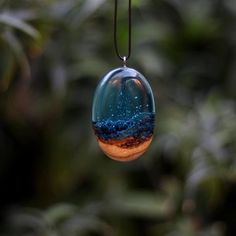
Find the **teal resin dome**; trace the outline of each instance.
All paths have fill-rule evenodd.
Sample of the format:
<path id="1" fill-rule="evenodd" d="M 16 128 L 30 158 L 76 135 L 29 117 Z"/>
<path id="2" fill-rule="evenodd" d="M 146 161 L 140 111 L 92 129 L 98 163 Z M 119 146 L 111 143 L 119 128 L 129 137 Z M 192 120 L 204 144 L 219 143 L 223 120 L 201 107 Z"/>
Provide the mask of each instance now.
<path id="1" fill-rule="evenodd" d="M 96 90 L 93 103 L 92 114 L 92 120 L 93 128 L 98 140 L 99 145 L 106 155 L 116 160 L 127 161 L 135 159 L 144 153 L 152 141 L 155 119 L 155 105 L 152 91 L 150 86 L 145 77 L 136 70 L 126 67 L 121 67 L 109 72 L 100 82 Z"/>

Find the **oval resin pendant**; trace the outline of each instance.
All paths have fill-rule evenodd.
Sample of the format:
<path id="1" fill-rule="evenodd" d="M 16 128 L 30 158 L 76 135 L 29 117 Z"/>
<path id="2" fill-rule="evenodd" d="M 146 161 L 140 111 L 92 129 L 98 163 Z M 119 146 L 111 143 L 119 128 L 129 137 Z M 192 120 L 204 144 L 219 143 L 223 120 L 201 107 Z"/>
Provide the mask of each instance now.
<path id="1" fill-rule="evenodd" d="M 92 110 L 92 122 L 94 131 L 100 147 L 106 155 L 115 160 L 122 161 L 129 161 L 137 158 L 144 153 L 152 141 L 155 118 L 155 107 L 152 90 L 149 84 L 142 74 L 135 70 L 127 67 L 121 67 L 109 72 L 100 82 L 96 90 Z"/>

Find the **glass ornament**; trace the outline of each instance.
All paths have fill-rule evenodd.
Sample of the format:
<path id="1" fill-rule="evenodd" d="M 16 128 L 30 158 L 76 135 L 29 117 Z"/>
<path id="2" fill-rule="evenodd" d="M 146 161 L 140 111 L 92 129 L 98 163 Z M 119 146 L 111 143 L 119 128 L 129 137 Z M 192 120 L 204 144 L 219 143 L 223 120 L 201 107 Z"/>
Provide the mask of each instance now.
<path id="1" fill-rule="evenodd" d="M 111 71 L 99 82 L 94 97 L 92 111 L 92 123 L 93 129 L 100 147 L 107 156 L 115 160 L 122 161 L 128 161 L 136 159 L 146 151 L 152 141 L 155 121 L 155 105 L 152 91 L 150 86 L 144 76 L 134 69 L 125 66 Z"/>

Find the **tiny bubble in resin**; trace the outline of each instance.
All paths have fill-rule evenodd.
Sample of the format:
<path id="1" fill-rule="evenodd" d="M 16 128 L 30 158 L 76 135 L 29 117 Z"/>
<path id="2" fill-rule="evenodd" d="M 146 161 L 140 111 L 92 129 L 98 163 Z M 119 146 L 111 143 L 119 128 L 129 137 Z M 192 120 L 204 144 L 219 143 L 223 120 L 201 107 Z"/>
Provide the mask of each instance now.
<path id="1" fill-rule="evenodd" d="M 121 67 L 109 72 L 100 82 L 96 90 L 93 103 L 92 116 L 92 125 L 100 147 L 107 156 L 115 160 L 122 161 L 128 161 L 136 159 L 146 151 L 152 141 L 155 121 L 155 106 L 151 88 L 144 76 L 135 70 L 127 67 Z"/>

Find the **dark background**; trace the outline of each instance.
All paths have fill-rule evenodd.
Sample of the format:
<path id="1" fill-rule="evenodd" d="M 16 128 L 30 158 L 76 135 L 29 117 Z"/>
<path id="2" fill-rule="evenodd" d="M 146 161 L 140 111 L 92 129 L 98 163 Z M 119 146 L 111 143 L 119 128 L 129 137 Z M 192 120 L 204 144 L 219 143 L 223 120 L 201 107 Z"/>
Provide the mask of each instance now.
<path id="1" fill-rule="evenodd" d="M 0 236 L 85 236 L 89 235 L 144 236 L 234 236 L 236 228 L 236 113 L 235 109 L 236 61 L 236 0 L 133 0 L 133 32 L 132 55 L 128 65 L 138 70 L 146 76 L 152 87 L 157 105 L 157 117 L 154 141 L 146 154 L 136 161 L 125 163 L 116 162 L 105 157 L 99 149 L 91 128 L 91 108 L 93 95 L 98 82 L 108 71 L 121 65 L 115 54 L 113 47 L 113 1 L 109 0 L 0 0 L 0 208 L 1 215 Z M 119 1 L 119 46 L 125 53 L 127 37 L 127 1 Z"/>

